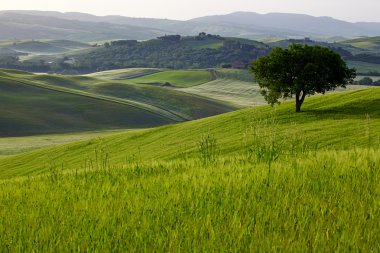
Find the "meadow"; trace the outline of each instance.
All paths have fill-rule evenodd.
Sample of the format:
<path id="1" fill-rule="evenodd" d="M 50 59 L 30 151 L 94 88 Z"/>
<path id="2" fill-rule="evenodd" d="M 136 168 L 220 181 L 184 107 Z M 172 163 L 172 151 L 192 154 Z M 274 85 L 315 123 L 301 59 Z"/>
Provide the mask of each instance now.
<path id="1" fill-rule="evenodd" d="M 356 251 L 375 252 L 379 250 L 379 174 L 380 154 L 378 150 L 357 149 L 350 151 L 299 151 L 273 161 L 269 171 L 268 162 L 242 156 L 216 159 L 206 165 L 196 159 L 182 159 L 170 162 L 131 163 L 118 167 L 105 162 L 81 172 L 62 173 L 59 167 L 51 167 L 51 172 L 43 176 L 14 179 L 1 182 L 0 203 L 0 214 L 3 218 L 0 224 L 0 247 L 3 252 L 43 251 L 48 252 L 86 251 L 137 252 L 221 251 L 237 252 L 270 251 L 302 252 L 309 251 Z"/>
<path id="2" fill-rule="evenodd" d="M 163 69 L 125 69 L 100 72 L 85 76 L 37 75 L 20 71 L 0 70 L 1 110 L 2 122 L 14 122 L 8 126 L 1 124 L 2 134 L 41 130 L 27 137 L 0 138 L 0 252 L 189 252 L 259 252 L 278 251 L 283 252 L 380 251 L 380 136 L 380 88 L 349 87 L 347 91 L 307 97 L 301 113 L 294 113 L 294 101 L 284 101 L 276 107 L 266 106 L 244 107 L 263 104 L 258 85 L 252 83 L 252 77 L 247 71 L 223 69 L 180 71 L 170 71 Z M 150 128 L 149 121 L 127 121 L 136 117 L 140 119 L 144 117 L 165 126 Z M 106 120 L 125 121 L 126 125 L 113 125 L 116 131 L 104 131 L 111 128 Z M 58 127 L 71 133 L 48 135 L 49 131 Z M 94 125 L 98 127 L 97 132 L 80 132 Z M 161 82 L 169 82 L 173 87 L 160 87 Z M 75 113 L 85 110 L 88 117 Z M 121 130 L 127 126 L 140 129 Z"/>
<path id="3" fill-rule="evenodd" d="M 241 110 L 209 118 L 151 129 L 132 131 L 56 147 L 46 148 L 0 159 L 0 217 L 0 248 L 2 252 L 48 251 L 145 252 L 214 251 L 247 252 L 257 251 L 304 252 L 356 251 L 379 252 L 380 216 L 380 123 L 379 116 L 380 88 L 371 88 L 307 98 L 303 113 L 293 113 L 293 103 L 287 102 L 275 108 L 263 106 Z"/>

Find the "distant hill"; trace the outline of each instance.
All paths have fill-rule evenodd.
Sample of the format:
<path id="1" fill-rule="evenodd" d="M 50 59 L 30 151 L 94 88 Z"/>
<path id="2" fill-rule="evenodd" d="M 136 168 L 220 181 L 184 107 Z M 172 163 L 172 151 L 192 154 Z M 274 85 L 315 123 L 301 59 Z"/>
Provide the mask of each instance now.
<path id="1" fill-rule="evenodd" d="M 114 39 L 135 39 L 142 40 L 156 37 L 168 33 L 165 31 L 161 31 L 157 29 L 144 27 L 145 28 L 128 25 L 105 23 L 101 21 L 93 22 L 57 18 L 56 16 L 43 15 L 33 15 L 8 12 L 0 12 L 0 40 L 39 39 L 65 39 L 77 41 L 87 42 Z"/>
<path id="2" fill-rule="evenodd" d="M 35 72 L 48 72 L 78 74 L 96 72 L 107 70 L 127 68 L 157 68 L 180 69 L 200 69 L 220 67 L 246 69 L 251 61 L 260 57 L 268 54 L 271 50 L 269 46 L 261 42 L 245 39 L 224 37 L 203 33 L 195 36 L 166 35 L 155 39 L 143 41 L 131 40 L 117 40 L 98 45 L 87 49 L 76 51 L 72 51 L 66 54 L 46 55 L 39 55 L 22 62 L 16 57 L 0 57 L 0 67 L 17 69 Z"/>
<path id="3" fill-rule="evenodd" d="M 260 14 L 252 12 L 237 12 L 225 15 L 206 16 L 185 21 L 147 18 L 136 18 L 112 15 L 108 16 L 97 16 L 85 13 L 69 12 L 65 13 L 40 11 L 13 11 L 0 11 L 0 21 L 3 25 L 0 29 L 0 39 L 24 39 L 41 38 L 62 39 L 65 35 L 67 39 L 83 41 L 91 41 L 113 39 L 151 39 L 160 35 L 177 33 L 183 35 L 195 34 L 202 32 L 234 37 L 251 38 L 279 37 L 283 38 L 290 37 L 301 37 L 306 36 L 316 38 L 339 37 L 378 36 L 380 32 L 380 23 L 372 22 L 363 22 L 353 23 L 339 20 L 329 17 L 315 17 L 311 15 L 279 13 Z"/>
<path id="4" fill-rule="evenodd" d="M 181 69 L 197 69 L 212 68 L 222 66 L 229 68 L 241 68 L 246 69 L 251 61 L 257 58 L 268 54 L 271 50 L 268 45 L 255 41 L 245 39 L 229 38 L 204 33 L 196 36 L 191 36 L 181 37 L 177 35 L 164 36 L 156 39 L 141 42 L 125 41 L 125 46 L 122 40 L 119 46 L 118 42 L 112 43 L 108 46 L 101 47 L 90 52 L 74 54 L 70 56 L 75 60 L 75 64 L 71 66 L 73 70 L 81 72 L 90 72 L 102 70 L 125 68 L 158 68 Z"/>
<path id="5" fill-rule="evenodd" d="M 162 125 L 211 116 L 233 110 L 237 108 L 226 102 L 190 94 L 178 90 L 161 87 L 151 84 L 145 84 L 93 78 L 88 76 L 35 75 L 31 73 L 12 70 L 0 69 L 0 136 L 21 136 L 41 134 L 86 131 L 94 130 L 144 128 Z M 185 80 L 187 85 L 197 84 L 201 81 L 208 82 L 211 78 L 209 71 L 199 71 L 199 73 L 191 73 L 182 75 L 194 78 Z M 177 75 L 177 79 L 182 78 Z"/>
<path id="6" fill-rule="evenodd" d="M 308 15 L 299 14 L 277 13 L 261 14 L 250 12 L 236 12 L 231 14 L 223 15 L 208 16 L 189 20 L 193 22 L 199 22 L 211 24 L 221 24 L 228 26 L 251 27 L 251 29 L 264 30 L 275 34 L 284 33 L 288 35 L 324 36 L 346 36 L 350 37 L 361 36 L 375 36 L 380 34 L 380 23 L 353 23 L 339 20 L 329 17 L 316 17 Z"/>
<path id="7" fill-rule="evenodd" d="M 91 45 L 83 43 L 74 41 L 64 40 L 50 40 L 48 41 L 16 41 L 11 43 L 0 45 L 0 55 L 9 54 L 13 53 L 14 54 L 18 53 L 18 54 L 22 53 L 41 54 L 55 54 L 67 52 L 72 50 L 88 48 Z"/>
<path id="8" fill-rule="evenodd" d="M 100 43 L 95 46 L 83 43 L 65 40 L 39 40 L 10 42 L 5 41 L 0 44 L 0 67 L 23 70 L 33 72 L 72 74 L 82 74 L 115 69 L 133 68 L 174 69 L 190 69 L 221 68 L 246 69 L 251 62 L 259 57 L 267 55 L 273 47 L 280 47 L 285 48 L 294 43 L 310 45 L 317 45 L 329 48 L 339 54 L 351 67 L 355 67 L 360 75 L 379 75 L 380 67 L 380 43 L 379 37 L 368 37 L 331 43 L 313 40 L 309 38 L 297 39 L 274 40 L 264 43 L 253 40 L 200 33 L 196 36 L 165 35 L 151 40 L 142 41 L 132 40 L 114 40 L 104 43 Z"/>
<path id="9" fill-rule="evenodd" d="M 375 36 L 377 37 L 365 37 L 349 40 L 343 41 L 340 43 L 350 45 L 355 47 L 365 49 L 363 50 L 377 51 L 380 55 L 380 36 Z"/>

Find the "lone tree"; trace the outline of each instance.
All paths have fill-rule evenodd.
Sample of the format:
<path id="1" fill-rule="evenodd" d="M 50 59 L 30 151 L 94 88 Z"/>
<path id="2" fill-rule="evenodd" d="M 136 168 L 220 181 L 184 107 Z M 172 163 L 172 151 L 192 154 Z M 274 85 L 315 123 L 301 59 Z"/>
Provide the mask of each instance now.
<path id="1" fill-rule="evenodd" d="M 269 55 L 258 59 L 250 64 L 249 70 L 255 74 L 255 80 L 258 82 L 266 101 L 272 105 L 279 102 L 279 98 L 290 98 L 295 96 L 296 100 L 296 112 L 300 112 L 302 103 L 307 95 L 312 95 L 316 93 L 320 93 L 324 94 L 326 91 L 333 90 L 338 87 L 344 87 L 348 83 L 352 83 L 356 75 L 355 69 L 350 69 L 338 54 L 327 48 L 319 46 L 311 46 L 296 44 L 292 44 L 288 49 L 274 48 Z"/>

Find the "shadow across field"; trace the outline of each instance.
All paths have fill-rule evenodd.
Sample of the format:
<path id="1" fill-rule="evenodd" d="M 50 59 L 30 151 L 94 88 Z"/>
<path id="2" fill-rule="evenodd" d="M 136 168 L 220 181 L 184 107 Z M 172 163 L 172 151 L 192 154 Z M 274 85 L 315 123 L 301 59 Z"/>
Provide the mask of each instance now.
<path id="1" fill-rule="evenodd" d="M 330 107 L 326 108 L 322 107 L 317 109 L 305 108 L 302 113 L 311 115 L 319 119 L 345 119 L 349 118 L 354 119 L 362 119 L 368 116 L 371 118 L 376 118 L 376 119 L 380 118 L 380 110 L 374 110 L 374 108 L 380 108 L 380 99 L 375 99 L 371 100 L 364 100 L 346 104 L 342 106 Z"/>

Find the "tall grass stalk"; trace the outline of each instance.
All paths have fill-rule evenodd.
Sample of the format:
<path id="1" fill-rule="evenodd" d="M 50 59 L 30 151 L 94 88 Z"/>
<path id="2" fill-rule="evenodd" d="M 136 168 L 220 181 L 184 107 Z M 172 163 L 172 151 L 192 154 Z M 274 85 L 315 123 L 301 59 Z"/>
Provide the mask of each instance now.
<path id="1" fill-rule="evenodd" d="M 201 136 L 200 141 L 199 139 L 198 146 L 199 158 L 203 166 L 208 166 L 212 164 L 216 161 L 218 153 L 217 140 L 212 134 L 208 133 L 206 134 Z"/>

